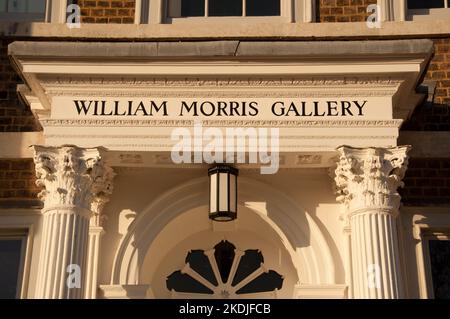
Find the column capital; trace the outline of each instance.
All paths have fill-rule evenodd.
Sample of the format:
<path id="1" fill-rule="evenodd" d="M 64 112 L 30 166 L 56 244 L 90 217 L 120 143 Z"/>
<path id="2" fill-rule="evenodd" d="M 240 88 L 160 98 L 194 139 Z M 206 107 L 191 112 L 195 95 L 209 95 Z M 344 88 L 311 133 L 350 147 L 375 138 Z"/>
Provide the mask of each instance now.
<path id="1" fill-rule="evenodd" d="M 76 146 L 68 145 L 59 147 L 34 146 L 34 158 L 36 174 L 37 179 L 36 184 L 45 188 L 38 196 L 44 201 L 44 211 L 54 208 L 74 207 L 79 208 L 99 214 L 104 205 L 108 200 L 113 188 L 112 181 L 115 174 L 112 169 L 105 164 L 104 159 L 105 148 L 80 148 Z"/>
<path id="2" fill-rule="evenodd" d="M 397 214 L 400 204 L 400 196 L 397 191 L 399 187 L 403 187 L 403 179 L 407 169 L 409 146 L 405 146 L 389 148 L 355 148 L 343 146 L 337 149 L 339 153 L 339 158 L 335 172 L 335 181 L 337 201 L 346 204 L 349 215 L 370 211 L 375 211 L 393 214 Z"/>

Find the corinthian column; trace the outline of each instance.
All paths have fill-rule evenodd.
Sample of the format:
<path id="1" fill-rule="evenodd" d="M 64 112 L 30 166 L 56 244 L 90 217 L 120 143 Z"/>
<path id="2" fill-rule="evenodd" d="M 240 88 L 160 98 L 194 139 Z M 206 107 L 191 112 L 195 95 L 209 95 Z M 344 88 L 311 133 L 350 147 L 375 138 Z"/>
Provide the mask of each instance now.
<path id="1" fill-rule="evenodd" d="M 345 205 L 346 211 L 344 218 L 347 226 L 350 230 L 350 238 L 353 298 L 384 298 L 388 299 L 405 297 L 400 262 L 396 220 L 399 212 L 401 198 L 396 189 L 403 186 L 402 180 L 407 168 L 409 147 L 400 147 L 385 149 L 356 149 L 348 147 L 342 147 L 338 149 L 340 157 L 336 171 L 335 180 L 338 196 L 337 200 Z"/>
<path id="2" fill-rule="evenodd" d="M 88 249 L 87 253 L 86 274 L 86 279 L 84 293 L 84 298 L 89 299 L 96 299 L 97 295 L 98 274 L 99 262 L 99 256 L 101 244 L 101 238 L 104 233 L 103 221 L 106 217 L 99 214 L 101 213 L 94 211 L 92 217 L 91 215 L 89 230 Z"/>
<path id="3" fill-rule="evenodd" d="M 84 149 L 73 146 L 65 146 L 58 148 L 52 147 L 34 146 L 35 155 L 34 159 L 36 168 L 37 184 L 44 187 L 39 197 L 44 201 L 41 250 L 38 268 L 38 280 L 35 294 L 37 298 L 82 298 L 86 274 L 86 266 L 89 225 L 93 211 L 98 212 L 99 203 L 103 201 L 112 191 L 112 182 L 113 174 L 112 169 L 106 166 L 102 158 L 102 149 Z"/>

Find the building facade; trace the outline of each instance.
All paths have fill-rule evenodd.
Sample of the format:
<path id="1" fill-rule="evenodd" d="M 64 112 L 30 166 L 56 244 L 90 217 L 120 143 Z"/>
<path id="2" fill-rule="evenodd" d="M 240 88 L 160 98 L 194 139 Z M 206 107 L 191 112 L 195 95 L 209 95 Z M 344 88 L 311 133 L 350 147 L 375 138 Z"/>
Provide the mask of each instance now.
<path id="1" fill-rule="evenodd" d="M 0 0 L 0 298 L 338 298 L 342 299 L 449 298 L 450 290 L 450 1 L 388 0 L 113 0 L 43 1 Z M 238 176 L 207 173 L 219 163 L 238 169 Z M 211 211 L 226 214 L 237 212 L 237 217 L 227 222 L 211 220 Z"/>

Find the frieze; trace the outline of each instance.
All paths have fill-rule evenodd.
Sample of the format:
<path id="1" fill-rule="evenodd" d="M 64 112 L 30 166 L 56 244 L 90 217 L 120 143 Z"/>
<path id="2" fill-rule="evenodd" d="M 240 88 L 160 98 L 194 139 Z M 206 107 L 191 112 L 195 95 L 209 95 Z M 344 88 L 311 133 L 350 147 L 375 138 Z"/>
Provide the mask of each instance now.
<path id="1" fill-rule="evenodd" d="M 205 127 L 293 127 L 297 128 L 306 127 L 323 127 L 327 128 L 336 127 L 351 127 L 368 128 L 393 127 L 398 128 L 402 124 L 403 120 L 395 119 L 393 120 L 304 120 L 203 120 L 201 124 Z M 130 126 L 147 127 L 191 127 L 195 124 L 194 120 L 139 120 L 117 119 L 112 120 L 90 119 L 41 119 L 40 121 L 43 126 L 51 127 L 54 126 L 90 126 L 113 127 L 125 127 Z"/>
<path id="2" fill-rule="evenodd" d="M 155 140 L 159 140 L 168 138 L 168 135 L 145 135 L 147 134 L 139 135 L 112 135 L 78 134 L 46 134 L 45 136 L 48 138 L 81 138 L 92 139 L 96 138 L 101 139 L 138 139 Z M 386 136 L 382 135 L 372 136 L 357 136 L 351 135 L 347 136 L 345 135 L 333 136 L 325 135 L 327 136 L 315 135 L 308 136 L 306 135 L 296 135 L 290 136 L 284 135 L 279 137 L 280 140 L 291 140 L 314 139 L 327 139 L 332 140 L 349 139 L 354 140 L 369 139 L 373 140 L 386 139 L 395 139 L 398 137 L 392 135 Z"/>

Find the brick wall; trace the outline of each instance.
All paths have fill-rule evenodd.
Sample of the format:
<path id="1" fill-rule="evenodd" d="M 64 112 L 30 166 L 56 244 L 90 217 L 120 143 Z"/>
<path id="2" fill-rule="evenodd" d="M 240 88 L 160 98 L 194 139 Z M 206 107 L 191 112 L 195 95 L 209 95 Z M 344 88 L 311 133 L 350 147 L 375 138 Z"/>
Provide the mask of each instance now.
<path id="1" fill-rule="evenodd" d="M 436 52 L 428 70 L 425 81 L 436 81 L 436 92 L 433 106 L 419 106 L 411 119 L 404 124 L 402 130 L 435 131 L 450 131 L 450 38 L 434 39 Z M 428 159 L 412 158 L 405 179 L 405 187 L 401 192 L 405 205 L 450 205 L 450 159 Z M 7 55 L 7 45 L 15 40 L 11 38 L 0 38 L 0 132 L 29 131 L 35 131 L 40 129 L 28 107 L 19 101 L 16 91 L 16 85 L 22 81 L 14 71 Z M 34 183 L 33 163 L 31 159 L 17 160 L 10 160 L 0 159 L 0 205 L 6 201 L 34 200 L 38 191 Z M 19 40 L 31 40 L 25 38 Z"/>
<path id="2" fill-rule="evenodd" d="M 80 7 L 82 17 L 80 22 L 85 23 L 134 23 L 135 7 L 135 0 L 123 0 L 119 1 L 115 0 L 78 0 L 77 3 Z"/>
<path id="3" fill-rule="evenodd" d="M 34 163 L 32 159 L 0 159 L 0 207 L 5 200 L 9 202 L 16 200 L 18 201 L 22 200 L 36 200 L 40 189 L 36 186 L 35 181 Z"/>
<path id="4" fill-rule="evenodd" d="M 14 40 L 10 39 L 0 38 L 0 132 L 5 132 L 34 131 L 39 130 L 39 125 L 31 112 L 27 106 L 19 100 L 17 92 L 17 84 L 22 82 L 19 76 L 15 72 L 12 67 L 9 59 L 7 55 L 7 45 Z"/>
<path id="5" fill-rule="evenodd" d="M 376 4 L 378 0 L 317 0 L 317 21 L 324 22 L 361 22 L 366 21 L 369 15 L 367 12 L 367 7 L 372 4 Z"/>
<path id="6" fill-rule="evenodd" d="M 422 105 L 417 108 L 411 119 L 404 124 L 403 130 L 434 131 L 450 131 L 450 38 L 438 39 L 434 40 L 435 44 L 435 55 L 430 65 L 426 76 L 425 81 L 432 81 L 436 83 L 436 89 L 434 99 L 434 104 L 431 106 Z"/>
<path id="7" fill-rule="evenodd" d="M 450 135 L 450 38 L 445 39 L 435 39 L 435 54 L 425 77 L 425 81 L 433 81 L 436 85 L 436 89 L 434 99 L 434 103 L 430 105 L 425 104 L 418 107 L 410 119 L 403 125 L 402 130 L 427 131 L 448 131 Z M 450 159 L 428 159 L 412 158 L 405 179 L 405 188 L 400 191 L 403 203 L 408 206 L 437 206 L 450 205 Z"/>
<path id="8" fill-rule="evenodd" d="M 403 204 L 407 206 L 437 206 L 450 205 L 450 159 L 420 159 L 412 158 L 404 180 L 405 186 L 400 192 Z"/>

